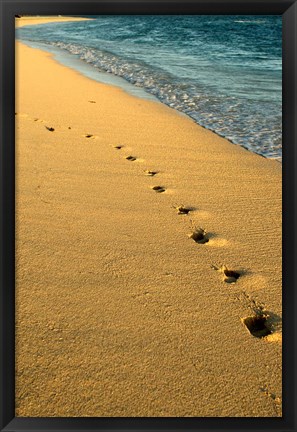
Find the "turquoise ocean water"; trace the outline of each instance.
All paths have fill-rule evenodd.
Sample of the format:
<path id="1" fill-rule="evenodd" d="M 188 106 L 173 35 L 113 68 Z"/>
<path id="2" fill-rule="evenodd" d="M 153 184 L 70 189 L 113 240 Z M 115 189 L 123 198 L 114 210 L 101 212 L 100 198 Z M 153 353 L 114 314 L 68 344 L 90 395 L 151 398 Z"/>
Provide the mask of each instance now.
<path id="1" fill-rule="evenodd" d="M 95 16 L 89 21 L 58 23 L 24 27 L 17 30 L 16 37 L 31 45 L 54 52 L 57 58 L 93 78 L 116 85 L 126 82 L 126 89 L 139 96 L 155 97 L 164 103 L 190 116 L 199 124 L 210 129 L 234 142 L 266 157 L 281 160 L 282 150 L 282 25 L 281 16 L 218 16 L 213 15 L 169 16 L 150 15 L 138 16 L 112 15 L 114 16 Z"/>

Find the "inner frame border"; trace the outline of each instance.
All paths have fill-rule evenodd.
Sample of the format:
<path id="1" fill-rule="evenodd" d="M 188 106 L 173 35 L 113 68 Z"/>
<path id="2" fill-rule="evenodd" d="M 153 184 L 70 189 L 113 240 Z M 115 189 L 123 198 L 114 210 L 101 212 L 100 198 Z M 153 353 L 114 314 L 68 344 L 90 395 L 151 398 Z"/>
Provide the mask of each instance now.
<path id="1" fill-rule="evenodd" d="M 103 0 L 46 1 L 40 0 L 26 1 L 0 0 L 1 61 L 0 86 L 1 105 L 0 110 L 1 151 L 0 160 L 0 196 L 1 200 L 0 221 L 0 296 L 1 343 L 0 366 L 0 430 L 4 432 L 23 431 L 112 431 L 128 430 L 149 431 L 169 431 L 190 430 L 209 431 L 236 430 L 255 431 L 270 430 L 295 431 L 297 422 L 293 404 L 296 399 L 296 376 L 294 365 L 296 366 L 296 323 L 295 314 L 297 310 L 294 289 L 297 285 L 296 246 L 296 185 L 297 155 L 296 149 L 297 101 L 296 83 L 297 63 L 297 1 L 269 0 L 230 0 L 226 2 L 219 0 L 191 0 L 184 2 L 180 0 L 139 0 L 125 1 Z M 43 418 L 15 417 L 15 289 L 15 79 L 15 18 L 16 14 L 25 15 L 107 15 L 130 14 L 189 15 L 193 14 L 226 15 L 282 15 L 283 25 L 283 110 L 282 114 L 283 134 L 283 283 L 283 418 L 225 418 L 215 417 L 201 418 L 166 417 L 142 418 L 91 417 Z"/>

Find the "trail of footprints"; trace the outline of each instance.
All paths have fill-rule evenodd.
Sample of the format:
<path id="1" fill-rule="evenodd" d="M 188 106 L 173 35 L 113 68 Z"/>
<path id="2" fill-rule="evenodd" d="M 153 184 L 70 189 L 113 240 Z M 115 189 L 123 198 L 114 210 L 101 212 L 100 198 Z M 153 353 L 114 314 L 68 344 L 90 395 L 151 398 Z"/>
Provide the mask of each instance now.
<path id="1" fill-rule="evenodd" d="M 256 301 L 249 299 L 252 306 L 251 309 L 251 316 L 240 319 L 246 328 L 253 337 L 260 339 L 272 334 L 273 330 L 271 323 L 269 319 L 270 315 L 263 306 L 256 305 Z M 211 268 L 219 273 L 223 282 L 229 284 L 235 284 L 242 274 L 240 271 L 228 268 L 225 264 L 218 266 L 212 263 Z M 194 226 L 192 221 L 192 232 L 187 236 L 196 243 L 201 244 L 207 244 L 209 241 L 209 235 L 204 228 Z M 187 215 L 196 209 L 182 204 L 173 207 L 177 212 L 178 215 Z M 156 185 L 150 188 L 157 193 L 162 193 L 166 191 L 165 186 L 160 185 Z M 153 177 L 157 175 L 159 171 L 154 171 L 147 169 L 144 171 L 144 175 Z M 128 161 L 134 161 L 138 159 L 134 156 L 130 155 L 125 157 Z M 124 145 L 114 145 L 115 150 L 120 150 L 124 148 Z M 248 296 L 244 293 L 248 297 Z"/>
<path id="2" fill-rule="evenodd" d="M 242 303 L 246 303 L 250 311 L 250 315 L 246 317 L 241 318 L 241 321 L 250 335 L 257 339 L 266 339 L 272 336 L 277 336 L 277 332 L 273 335 L 276 326 L 281 322 L 281 318 L 269 311 L 262 305 L 253 300 L 248 294 L 242 291 L 238 300 Z M 211 268 L 217 272 L 221 277 L 222 283 L 235 284 L 242 275 L 243 272 L 235 269 L 230 269 L 224 264 L 221 265 L 211 264 Z M 192 232 L 187 236 L 192 240 L 199 245 L 203 245 L 209 243 L 209 235 L 204 228 L 195 226 L 191 220 L 192 226 Z M 272 401 L 276 415 L 281 415 L 281 398 L 270 392 L 265 386 L 258 389 Z M 42 123 L 48 132 L 55 133 L 55 128 L 50 125 L 44 123 L 48 122 L 38 118 L 31 119 L 28 114 L 15 113 L 15 115 L 26 118 L 35 122 Z M 196 209 L 182 204 L 181 204 L 173 206 L 178 215 L 188 215 Z M 166 187 L 160 185 L 156 185 L 150 188 L 155 192 L 161 194 L 166 192 Z M 160 173 L 154 170 L 146 169 L 143 174 L 150 177 L 154 177 Z M 129 155 L 124 158 L 130 162 L 135 162 L 138 158 L 132 155 Z M 87 139 L 95 139 L 98 137 L 88 133 L 81 136 Z M 121 150 L 126 146 L 122 145 L 113 146 L 115 150 Z M 95 104 L 97 102 L 90 99 L 89 103 Z M 71 130 L 70 125 L 67 129 Z"/>
<path id="3" fill-rule="evenodd" d="M 277 320 L 281 321 L 280 317 L 275 318 L 274 314 L 266 310 L 264 305 L 259 304 L 243 291 L 242 295 L 250 310 L 250 315 L 241 319 L 241 321 L 251 336 L 257 339 L 263 339 L 269 337 L 274 331 L 274 324 Z M 210 267 L 221 275 L 222 282 L 229 284 L 235 284 L 244 272 L 234 269 L 229 268 L 224 264 L 219 266 L 212 263 Z M 187 236 L 196 243 L 203 245 L 209 243 L 209 235 L 204 228 L 195 226 L 192 221 L 192 232 Z M 263 394 L 271 399 L 273 404 L 273 408 L 277 416 L 281 415 L 281 399 L 266 389 L 265 387 L 258 388 Z M 173 207 L 177 212 L 178 215 L 187 215 L 196 209 L 182 204 L 180 205 L 174 205 Z M 152 190 L 158 193 L 162 193 L 167 190 L 164 186 L 157 185 L 152 187 Z M 148 169 L 144 171 L 144 175 L 153 177 L 159 173 Z M 137 158 L 133 156 L 129 156 L 125 158 L 129 161 L 135 161 Z M 120 150 L 125 146 L 119 145 L 114 147 L 115 149 Z"/>
<path id="4" fill-rule="evenodd" d="M 242 294 L 244 298 L 250 302 L 250 307 L 252 312 L 250 316 L 240 319 L 252 336 L 259 339 L 267 337 L 273 333 L 273 326 L 270 319 L 272 313 L 266 311 L 263 305 L 259 305 L 244 292 Z M 219 265 L 211 264 L 211 268 L 219 273 L 222 281 L 228 284 L 235 284 L 241 276 L 241 272 L 227 267 L 226 265 Z M 201 245 L 209 243 L 209 236 L 204 228 L 194 226 L 192 221 L 192 232 L 187 236 L 196 243 Z M 177 212 L 178 215 L 187 215 L 196 209 L 182 204 L 180 205 L 172 206 Z M 38 118 L 31 119 L 28 114 L 20 113 L 15 113 L 16 116 L 23 117 L 36 122 L 46 123 L 45 121 Z M 151 187 L 152 190 L 157 193 L 162 193 L 166 192 L 165 186 L 160 185 L 156 185 Z M 153 177 L 159 174 L 160 172 L 147 169 L 143 172 L 147 176 Z M 124 158 L 128 161 L 133 162 L 139 159 L 135 156 L 129 155 Z M 45 125 L 46 130 L 50 132 L 55 132 L 55 128 L 49 125 Z M 83 137 L 87 139 L 98 138 L 94 135 L 90 134 L 84 134 Z M 121 144 L 112 147 L 116 150 L 122 150 L 125 146 Z M 89 103 L 95 104 L 97 102 L 90 99 Z"/>

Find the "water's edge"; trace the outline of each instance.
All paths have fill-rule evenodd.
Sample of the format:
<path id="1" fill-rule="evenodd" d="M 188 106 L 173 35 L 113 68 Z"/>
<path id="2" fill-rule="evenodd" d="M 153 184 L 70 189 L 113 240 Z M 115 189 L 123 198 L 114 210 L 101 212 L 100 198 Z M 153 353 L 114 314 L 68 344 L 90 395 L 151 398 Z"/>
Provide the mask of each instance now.
<path id="1" fill-rule="evenodd" d="M 107 71 L 103 71 L 79 58 L 79 56 L 71 53 L 65 49 L 43 43 L 19 38 L 15 38 L 29 47 L 50 53 L 55 61 L 79 73 L 88 78 L 104 84 L 115 86 L 120 88 L 132 96 L 153 101 L 156 103 L 162 103 L 175 110 L 178 115 L 186 116 L 193 121 L 199 126 L 209 130 L 233 144 L 241 147 L 268 160 L 274 160 L 281 163 L 281 158 L 267 156 L 229 138 L 207 125 L 203 125 L 188 113 L 186 113 L 160 99 L 155 95 L 150 93 L 143 88 L 135 85 L 131 83 L 123 77 L 114 74 Z"/>

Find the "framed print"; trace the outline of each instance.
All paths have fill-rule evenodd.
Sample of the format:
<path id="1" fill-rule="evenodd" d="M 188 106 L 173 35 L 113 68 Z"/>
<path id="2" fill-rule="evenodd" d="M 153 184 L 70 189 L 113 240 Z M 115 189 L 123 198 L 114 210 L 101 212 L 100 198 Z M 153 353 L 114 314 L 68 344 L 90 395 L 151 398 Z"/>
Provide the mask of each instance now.
<path id="1" fill-rule="evenodd" d="M 292 431 L 296 429 L 294 406 L 296 392 L 294 366 L 296 317 L 295 212 L 296 120 L 296 1 L 213 1 L 63 2 L 1 0 L 1 408 L 1 431 L 201 430 Z"/>

